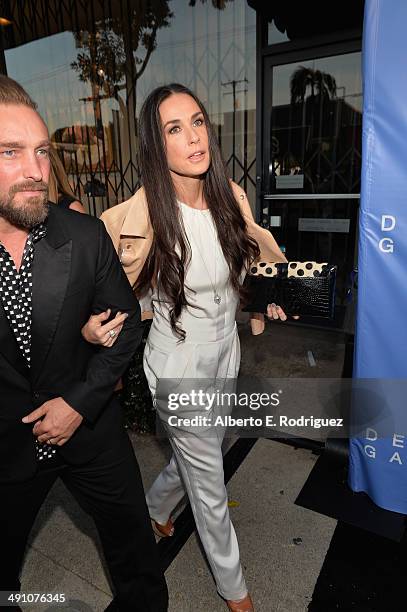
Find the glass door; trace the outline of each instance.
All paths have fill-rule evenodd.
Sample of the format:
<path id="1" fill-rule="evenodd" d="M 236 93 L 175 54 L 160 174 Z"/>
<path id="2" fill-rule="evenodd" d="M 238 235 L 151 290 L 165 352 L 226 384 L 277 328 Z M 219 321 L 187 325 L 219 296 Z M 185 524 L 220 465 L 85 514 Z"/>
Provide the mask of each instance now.
<path id="1" fill-rule="evenodd" d="M 287 61 L 287 57 L 267 57 L 264 62 L 263 164 L 261 202 L 261 219 L 264 226 L 270 228 L 280 245 L 284 247 L 288 259 L 326 261 L 338 265 L 337 303 L 339 308 L 334 326 L 341 326 L 345 310 L 347 293 L 355 264 L 361 165 L 362 88 L 361 77 L 361 52 L 357 51 L 333 55 L 324 55 L 322 50 L 319 56 Z"/>

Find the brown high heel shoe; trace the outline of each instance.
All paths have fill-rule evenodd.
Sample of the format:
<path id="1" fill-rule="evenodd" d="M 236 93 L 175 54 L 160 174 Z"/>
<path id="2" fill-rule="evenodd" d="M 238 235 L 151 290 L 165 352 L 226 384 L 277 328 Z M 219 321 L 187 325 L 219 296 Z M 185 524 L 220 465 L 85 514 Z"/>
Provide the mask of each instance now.
<path id="1" fill-rule="evenodd" d="M 170 518 L 165 525 L 160 524 L 153 519 L 151 519 L 152 528 L 154 532 L 157 536 L 161 538 L 164 537 L 172 537 L 174 534 L 174 527 L 173 523 Z"/>
<path id="2" fill-rule="evenodd" d="M 227 600 L 228 609 L 232 612 L 254 612 L 254 608 L 252 600 L 249 594 L 245 598 L 235 601 L 231 600 Z"/>

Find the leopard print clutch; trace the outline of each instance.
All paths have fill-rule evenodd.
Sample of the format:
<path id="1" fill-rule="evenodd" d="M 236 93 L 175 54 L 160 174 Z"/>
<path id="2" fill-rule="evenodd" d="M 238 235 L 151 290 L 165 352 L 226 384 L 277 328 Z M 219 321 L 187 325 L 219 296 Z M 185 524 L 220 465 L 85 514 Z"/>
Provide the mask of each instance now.
<path id="1" fill-rule="evenodd" d="M 275 303 L 281 306 L 287 314 L 328 318 L 334 318 L 335 290 L 337 266 L 327 263 L 293 261 L 286 263 L 276 263 L 260 261 L 252 265 L 246 277 L 244 285 L 248 292 L 249 298 L 248 303 L 244 306 L 243 311 L 266 313 L 268 304 Z"/>

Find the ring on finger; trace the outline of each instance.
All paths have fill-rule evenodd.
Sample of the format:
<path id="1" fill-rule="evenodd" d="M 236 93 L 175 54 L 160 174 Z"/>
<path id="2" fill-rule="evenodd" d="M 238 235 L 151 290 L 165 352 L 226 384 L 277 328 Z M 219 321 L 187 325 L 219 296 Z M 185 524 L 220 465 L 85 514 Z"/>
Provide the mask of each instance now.
<path id="1" fill-rule="evenodd" d="M 114 338 L 116 335 L 116 331 L 112 329 L 113 330 L 111 330 L 108 332 L 111 338 Z"/>

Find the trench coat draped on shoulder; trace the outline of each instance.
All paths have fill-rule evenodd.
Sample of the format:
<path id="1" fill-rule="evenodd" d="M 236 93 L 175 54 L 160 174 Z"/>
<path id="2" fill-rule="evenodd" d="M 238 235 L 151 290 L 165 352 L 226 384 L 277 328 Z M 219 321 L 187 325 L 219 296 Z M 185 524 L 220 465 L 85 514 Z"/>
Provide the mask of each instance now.
<path id="1" fill-rule="evenodd" d="M 147 203 L 144 188 L 140 188 L 133 196 L 126 201 L 111 208 L 104 212 L 101 217 L 112 240 L 114 247 L 120 258 L 124 270 L 131 285 L 135 284 L 147 258 L 153 241 L 153 230 L 150 222 Z M 256 224 L 245 192 L 236 184 L 232 182 L 232 188 L 246 222 L 248 234 L 257 241 L 260 249 L 260 260 L 275 262 L 286 262 L 285 258 L 271 233 L 266 229 Z M 262 314 L 252 313 L 251 318 L 252 334 L 260 334 L 264 329 L 264 318 Z"/>

